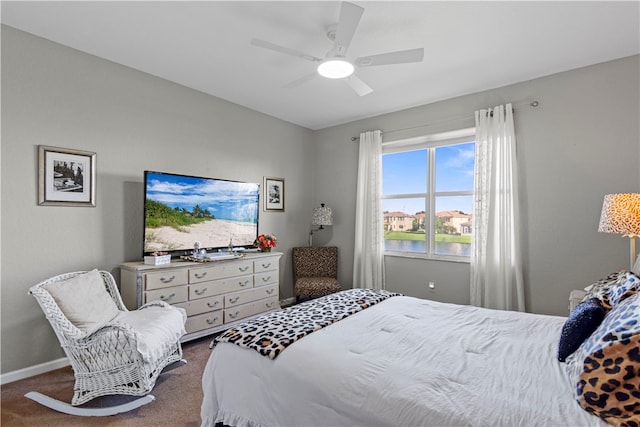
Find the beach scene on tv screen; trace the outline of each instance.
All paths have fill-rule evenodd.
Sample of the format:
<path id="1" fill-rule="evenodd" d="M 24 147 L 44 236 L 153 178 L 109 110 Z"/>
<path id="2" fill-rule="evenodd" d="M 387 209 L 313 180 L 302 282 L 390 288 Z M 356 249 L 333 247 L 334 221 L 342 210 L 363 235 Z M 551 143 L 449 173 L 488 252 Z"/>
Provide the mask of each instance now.
<path id="1" fill-rule="evenodd" d="M 199 241 L 202 248 L 216 248 L 227 247 L 231 240 L 234 246 L 251 246 L 257 235 L 259 201 L 259 188 L 258 184 L 148 172 L 146 182 L 145 219 L 145 235 L 144 252 L 186 250 L 193 249 L 195 242 Z"/>

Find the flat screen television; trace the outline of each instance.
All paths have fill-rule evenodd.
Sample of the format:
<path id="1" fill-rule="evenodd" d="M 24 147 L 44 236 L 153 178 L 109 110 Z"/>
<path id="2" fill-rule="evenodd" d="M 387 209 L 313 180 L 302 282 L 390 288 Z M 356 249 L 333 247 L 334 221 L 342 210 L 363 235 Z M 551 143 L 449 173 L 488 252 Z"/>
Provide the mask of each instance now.
<path id="1" fill-rule="evenodd" d="M 156 252 L 168 252 L 174 257 L 191 254 L 194 248 L 195 242 L 199 242 L 202 249 L 211 250 L 228 247 L 230 242 L 236 247 L 251 247 L 258 234 L 259 192 L 259 184 L 221 179 L 209 178 L 151 171 L 144 171 L 144 256 Z"/>

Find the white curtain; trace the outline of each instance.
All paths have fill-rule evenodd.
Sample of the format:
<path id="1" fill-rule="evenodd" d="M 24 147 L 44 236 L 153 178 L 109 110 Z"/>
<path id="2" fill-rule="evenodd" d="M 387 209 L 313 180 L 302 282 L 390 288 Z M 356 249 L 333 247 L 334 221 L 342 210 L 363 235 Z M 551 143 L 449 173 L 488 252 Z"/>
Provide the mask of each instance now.
<path id="1" fill-rule="evenodd" d="M 355 240 L 354 249 L 353 288 L 362 288 L 384 289 L 383 231 L 382 216 L 382 135 L 380 130 L 360 133 L 359 150 L 359 159 L 357 181 L 356 206 Z"/>
<path id="2" fill-rule="evenodd" d="M 519 207 L 517 177 L 516 150 L 512 105 L 508 104 L 475 112 L 476 128 L 476 156 L 473 222 L 473 234 L 471 265 L 470 301 L 472 305 L 498 309 L 524 311 L 525 307 L 519 229 Z"/>

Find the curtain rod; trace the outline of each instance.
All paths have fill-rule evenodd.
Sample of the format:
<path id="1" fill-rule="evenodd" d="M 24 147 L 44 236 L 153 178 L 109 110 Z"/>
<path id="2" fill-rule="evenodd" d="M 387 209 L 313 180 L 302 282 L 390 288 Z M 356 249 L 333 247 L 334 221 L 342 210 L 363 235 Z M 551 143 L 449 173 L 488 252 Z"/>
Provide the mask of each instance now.
<path id="1" fill-rule="evenodd" d="M 460 121 L 473 118 L 476 116 L 467 116 L 463 117 L 454 117 L 426 124 L 423 124 L 415 126 L 387 131 L 381 133 L 385 134 L 403 131 L 440 124 L 452 121 Z M 540 105 L 539 101 L 533 100 L 529 102 L 524 102 L 517 104 L 513 105 L 513 110 L 524 107 L 530 107 L 535 108 Z M 359 136 L 350 137 L 352 142 L 359 141 L 360 137 Z"/>

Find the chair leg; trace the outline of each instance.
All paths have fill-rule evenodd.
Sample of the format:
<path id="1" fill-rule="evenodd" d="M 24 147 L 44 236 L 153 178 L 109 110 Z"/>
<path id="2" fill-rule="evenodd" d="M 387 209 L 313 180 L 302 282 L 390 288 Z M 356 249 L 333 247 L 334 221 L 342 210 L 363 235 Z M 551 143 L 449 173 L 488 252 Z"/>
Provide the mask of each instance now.
<path id="1" fill-rule="evenodd" d="M 149 394 L 127 403 L 105 408 L 84 408 L 73 406 L 67 403 L 47 396 L 37 392 L 29 392 L 24 396 L 49 408 L 62 413 L 79 416 L 109 416 L 133 410 L 154 401 L 155 397 Z"/>
<path id="2" fill-rule="evenodd" d="M 164 373 L 174 369 L 178 368 L 187 364 L 187 362 L 185 359 L 181 359 L 168 365 L 163 368 L 162 373 Z"/>

